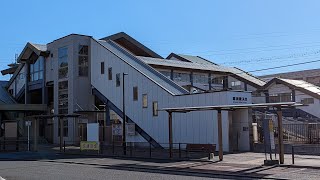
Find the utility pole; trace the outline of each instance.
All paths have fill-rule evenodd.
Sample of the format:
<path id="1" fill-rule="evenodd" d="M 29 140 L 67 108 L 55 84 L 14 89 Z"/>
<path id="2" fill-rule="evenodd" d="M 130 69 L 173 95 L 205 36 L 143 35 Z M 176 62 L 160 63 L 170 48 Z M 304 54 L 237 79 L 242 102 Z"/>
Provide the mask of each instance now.
<path id="1" fill-rule="evenodd" d="M 125 106 L 125 77 L 124 79 L 125 75 L 129 75 L 127 73 L 123 73 L 123 77 L 122 84 L 123 89 L 122 94 L 123 92 L 122 96 L 123 104 L 123 134 L 122 138 L 123 136 L 122 140 L 123 144 L 122 143 L 123 147 L 123 154 L 126 155 L 126 121 Z"/>

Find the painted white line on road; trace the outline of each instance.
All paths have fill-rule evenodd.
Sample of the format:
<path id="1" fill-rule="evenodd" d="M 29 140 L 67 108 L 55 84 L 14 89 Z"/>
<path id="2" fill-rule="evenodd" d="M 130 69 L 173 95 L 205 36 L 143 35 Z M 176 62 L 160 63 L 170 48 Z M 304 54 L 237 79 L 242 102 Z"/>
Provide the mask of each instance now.
<path id="1" fill-rule="evenodd" d="M 5 179 L 0 176 L 0 180 L 5 180 Z"/>

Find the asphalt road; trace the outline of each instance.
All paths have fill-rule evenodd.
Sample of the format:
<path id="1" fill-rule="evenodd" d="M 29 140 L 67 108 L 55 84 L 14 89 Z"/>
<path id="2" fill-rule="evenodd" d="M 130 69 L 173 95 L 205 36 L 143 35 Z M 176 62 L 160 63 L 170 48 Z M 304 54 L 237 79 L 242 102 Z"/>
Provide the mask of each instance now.
<path id="1" fill-rule="evenodd" d="M 142 172 L 136 171 L 111 169 L 99 166 L 87 165 L 72 164 L 64 163 L 44 162 L 38 161 L 0 161 L 0 176 L 5 179 L 8 180 L 58 180 L 56 179 L 63 180 L 85 180 L 114 179 L 114 180 L 121 179 L 135 180 L 150 179 L 183 180 L 214 179 L 219 179 L 219 178 L 209 177 L 186 176 L 181 174 L 177 175 L 153 172 Z M 225 178 L 220 178 L 221 179 L 227 179 Z"/>

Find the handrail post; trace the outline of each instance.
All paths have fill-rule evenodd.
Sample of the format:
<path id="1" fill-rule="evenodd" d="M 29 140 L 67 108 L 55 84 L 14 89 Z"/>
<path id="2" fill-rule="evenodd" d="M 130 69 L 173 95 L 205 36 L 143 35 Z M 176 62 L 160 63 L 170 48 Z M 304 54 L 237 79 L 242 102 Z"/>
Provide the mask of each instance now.
<path id="1" fill-rule="evenodd" d="M 179 143 L 179 159 L 181 159 L 181 143 Z"/>
<path id="2" fill-rule="evenodd" d="M 152 156 L 151 143 L 149 141 L 149 156 L 151 159 Z"/>
<path id="3" fill-rule="evenodd" d="M 294 145 L 292 145 L 292 164 L 294 164 Z"/>

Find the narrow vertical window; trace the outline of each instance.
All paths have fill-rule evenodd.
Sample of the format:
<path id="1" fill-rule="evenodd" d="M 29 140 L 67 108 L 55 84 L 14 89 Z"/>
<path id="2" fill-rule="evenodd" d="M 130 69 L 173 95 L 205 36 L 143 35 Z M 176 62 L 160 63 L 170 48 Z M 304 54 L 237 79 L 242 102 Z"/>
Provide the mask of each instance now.
<path id="1" fill-rule="evenodd" d="M 112 80 L 112 67 L 108 68 L 108 79 L 111 80 Z"/>
<path id="2" fill-rule="evenodd" d="M 119 87 L 120 85 L 120 73 L 117 73 L 116 76 L 116 87 Z"/>
<path id="3" fill-rule="evenodd" d="M 134 87 L 133 88 L 133 100 L 136 101 L 138 100 L 138 87 L 136 86 Z"/>
<path id="4" fill-rule="evenodd" d="M 101 62 L 101 74 L 104 74 L 104 62 Z"/>
<path id="5" fill-rule="evenodd" d="M 148 105 L 147 100 L 147 94 L 143 94 L 142 97 L 142 104 L 143 108 L 147 108 Z"/>
<path id="6" fill-rule="evenodd" d="M 89 61 L 88 50 L 88 46 L 86 45 L 81 45 L 79 46 L 78 57 L 79 74 L 79 76 L 86 76 L 84 77 L 88 76 L 88 66 L 89 62 L 87 61 Z"/>
<path id="7" fill-rule="evenodd" d="M 153 116 L 158 116 L 158 103 L 159 102 L 155 101 L 153 103 Z"/>

